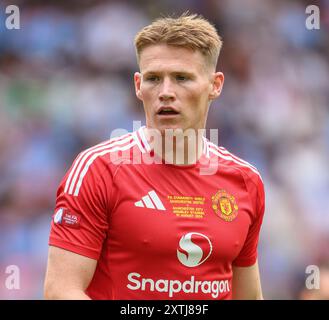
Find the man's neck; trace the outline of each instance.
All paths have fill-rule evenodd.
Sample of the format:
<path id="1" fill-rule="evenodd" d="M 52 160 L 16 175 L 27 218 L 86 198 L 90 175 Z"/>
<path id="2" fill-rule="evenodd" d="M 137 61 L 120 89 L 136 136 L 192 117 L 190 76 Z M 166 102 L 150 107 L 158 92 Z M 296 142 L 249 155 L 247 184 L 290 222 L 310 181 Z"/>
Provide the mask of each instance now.
<path id="1" fill-rule="evenodd" d="M 196 163 L 202 155 L 203 149 L 203 131 L 199 130 L 189 129 L 184 131 L 179 129 L 175 130 L 167 129 L 161 132 L 155 129 L 149 129 L 145 128 L 145 134 L 154 152 L 156 157 L 160 157 L 166 164 L 183 165 L 191 165 Z"/>

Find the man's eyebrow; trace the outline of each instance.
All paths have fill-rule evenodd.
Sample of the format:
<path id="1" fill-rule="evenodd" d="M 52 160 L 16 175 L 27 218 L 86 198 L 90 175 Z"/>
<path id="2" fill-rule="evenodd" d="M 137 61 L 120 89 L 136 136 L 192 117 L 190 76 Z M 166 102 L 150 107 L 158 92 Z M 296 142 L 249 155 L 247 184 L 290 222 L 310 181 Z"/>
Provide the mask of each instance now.
<path id="1" fill-rule="evenodd" d="M 188 75 L 190 76 L 194 76 L 194 73 L 191 72 L 186 70 L 178 70 L 169 72 L 171 74 L 175 74 L 173 75 L 180 74 Z M 160 70 L 156 71 L 157 70 L 149 70 L 144 72 L 142 72 L 143 77 L 144 76 L 158 74 L 163 74 L 164 72 Z"/>
<path id="2" fill-rule="evenodd" d="M 150 70 L 149 71 L 143 72 L 142 73 L 143 76 L 157 74 L 162 73 L 158 71 L 154 71 Z"/>

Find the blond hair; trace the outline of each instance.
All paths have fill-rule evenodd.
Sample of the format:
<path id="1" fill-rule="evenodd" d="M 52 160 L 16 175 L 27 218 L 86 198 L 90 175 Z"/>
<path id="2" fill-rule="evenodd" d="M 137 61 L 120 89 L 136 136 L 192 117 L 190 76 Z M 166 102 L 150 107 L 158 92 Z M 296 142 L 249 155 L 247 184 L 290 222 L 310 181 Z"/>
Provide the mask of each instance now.
<path id="1" fill-rule="evenodd" d="M 210 66 L 216 67 L 218 58 L 222 45 L 222 41 L 215 27 L 207 20 L 200 15 L 194 14 L 190 14 L 187 12 L 177 18 L 167 17 L 160 18 L 155 21 L 138 32 L 135 38 L 135 46 L 138 62 L 139 62 L 141 51 L 148 46 L 158 44 L 164 44 L 181 47 L 192 49 L 193 51 L 197 50 L 201 52 Z"/>

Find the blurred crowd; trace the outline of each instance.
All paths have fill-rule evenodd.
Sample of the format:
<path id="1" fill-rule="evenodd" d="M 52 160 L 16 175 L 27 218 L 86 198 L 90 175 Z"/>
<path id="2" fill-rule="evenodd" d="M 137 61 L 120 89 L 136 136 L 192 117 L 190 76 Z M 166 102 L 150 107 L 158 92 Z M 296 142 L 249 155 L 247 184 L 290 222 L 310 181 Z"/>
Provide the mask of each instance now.
<path id="1" fill-rule="evenodd" d="M 41 299 L 47 258 L 49 226 L 55 203 L 56 189 L 78 152 L 97 143 L 110 138 L 114 129 L 121 128 L 132 131 L 134 119 L 145 123 L 142 104 L 135 97 L 132 74 L 138 70 L 133 43 L 137 31 L 160 15 L 179 14 L 187 10 L 202 14 L 216 25 L 224 43 L 218 66 L 226 75 L 222 96 L 211 105 L 207 128 L 219 128 L 219 144 L 256 166 L 263 176 L 266 190 L 266 212 L 260 238 L 259 259 L 264 297 L 268 299 L 300 299 L 310 296 L 301 293 L 305 286 L 307 265 L 321 265 L 329 259 L 329 115 L 329 1 L 312 1 L 320 7 L 320 30 L 308 30 L 305 26 L 307 1 L 257 0 L 220 0 L 102 1 L 98 0 L 6 1 L 0 3 L 0 299 Z M 8 30 L 5 26 L 6 15 L 5 6 L 14 3 L 20 7 L 20 30 Z M 20 290 L 8 290 L 5 285 L 6 269 L 10 264 L 20 267 Z"/>

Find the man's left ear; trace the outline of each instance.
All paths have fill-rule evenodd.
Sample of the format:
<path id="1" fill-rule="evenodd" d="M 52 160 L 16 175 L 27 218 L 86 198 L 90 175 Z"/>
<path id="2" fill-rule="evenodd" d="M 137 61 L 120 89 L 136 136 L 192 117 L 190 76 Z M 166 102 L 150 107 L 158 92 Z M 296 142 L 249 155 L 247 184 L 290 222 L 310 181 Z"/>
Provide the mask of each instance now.
<path id="1" fill-rule="evenodd" d="M 209 95 L 209 99 L 213 100 L 217 98 L 221 93 L 224 82 L 224 74 L 221 72 L 217 72 L 213 74 L 212 85 L 212 89 Z"/>

